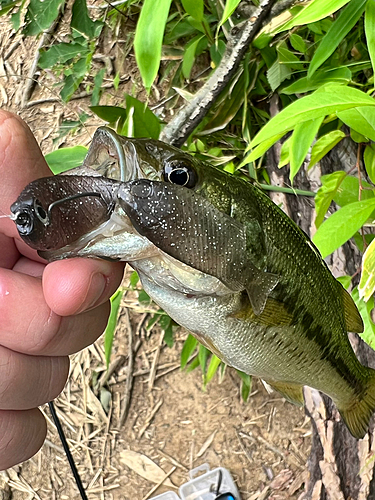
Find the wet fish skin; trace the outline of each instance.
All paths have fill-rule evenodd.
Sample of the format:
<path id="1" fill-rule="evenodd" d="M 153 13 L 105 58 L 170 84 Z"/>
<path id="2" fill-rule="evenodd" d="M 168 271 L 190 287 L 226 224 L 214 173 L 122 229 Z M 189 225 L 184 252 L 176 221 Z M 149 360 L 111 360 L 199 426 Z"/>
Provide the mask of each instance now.
<path id="1" fill-rule="evenodd" d="M 369 420 L 375 408 L 375 372 L 359 363 L 348 340 L 347 331 L 362 332 L 363 325 L 357 309 L 350 296 L 334 278 L 311 241 L 256 185 L 230 175 L 159 141 L 120 138 L 124 151 L 131 151 L 131 175 L 125 175 L 125 180 L 145 177 L 160 182 L 169 182 L 173 178 L 167 173 L 177 167 L 194 173 L 196 182 L 190 188 L 208 203 L 243 227 L 246 235 L 246 257 L 259 271 L 277 275 L 279 280 L 276 287 L 270 292 L 263 311 L 257 315 L 245 291 L 233 291 L 228 288 L 227 293 L 217 293 L 210 280 L 205 288 L 194 286 L 197 270 L 184 264 L 183 273 L 176 274 L 163 251 L 147 256 L 140 253 L 131 258 L 131 247 L 123 257 L 139 274 L 145 290 L 175 321 L 188 329 L 225 362 L 247 373 L 263 378 L 290 400 L 297 403 L 303 403 L 302 386 L 308 385 L 328 394 L 336 404 L 351 433 L 359 439 L 365 435 Z M 72 247 L 60 254 L 65 257 L 79 255 Z"/>

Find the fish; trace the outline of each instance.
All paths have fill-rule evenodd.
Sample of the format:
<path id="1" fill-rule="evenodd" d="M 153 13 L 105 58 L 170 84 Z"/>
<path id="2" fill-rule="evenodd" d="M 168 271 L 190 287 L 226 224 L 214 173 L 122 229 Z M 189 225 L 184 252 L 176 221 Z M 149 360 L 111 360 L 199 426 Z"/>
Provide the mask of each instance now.
<path id="1" fill-rule="evenodd" d="M 375 370 L 361 364 L 355 355 L 348 338 L 348 332 L 362 333 L 363 329 L 362 319 L 350 295 L 334 277 L 309 237 L 253 182 L 231 175 L 176 148 L 156 140 L 122 138 L 102 127 L 98 132 L 100 150 L 107 152 L 115 172 L 116 188 L 112 194 L 114 205 L 110 216 L 88 234 L 94 235 L 94 243 L 85 234 L 67 245 L 38 252 L 48 260 L 80 256 L 86 256 L 125 260 L 138 272 L 143 288 L 156 303 L 179 324 L 186 328 L 225 363 L 248 374 L 261 378 L 291 402 L 303 405 L 303 386 L 312 387 L 326 394 L 332 399 L 351 434 L 358 439 L 365 437 L 375 406 Z M 82 168 L 98 170 L 110 160 L 98 159 L 95 137 Z"/>

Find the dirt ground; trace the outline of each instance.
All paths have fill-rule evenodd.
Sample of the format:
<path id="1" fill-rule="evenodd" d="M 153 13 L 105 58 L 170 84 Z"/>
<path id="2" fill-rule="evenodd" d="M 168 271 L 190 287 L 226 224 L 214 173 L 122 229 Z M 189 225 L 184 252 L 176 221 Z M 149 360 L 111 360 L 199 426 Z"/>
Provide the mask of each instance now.
<path id="1" fill-rule="evenodd" d="M 228 469 L 235 480 L 243 500 L 280 499 L 297 499 L 301 497 L 306 476 L 306 463 L 310 447 L 310 424 L 302 409 L 293 406 L 274 393 L 269 395 L 260 381 L 254 379 L 251 396 L 246 404 L 241 401 L 239 379 L 235 371 L 228 368 L 222 381 L 216 376 L 204 392 L 201 373 L 197 370 L 187 374 L 178 368 L 182 346 L 187 333 L 181 329 L 177 330 L 174 347 L 169 349 L 163 342 L 160 330 L 145 331 L 149 310 L 138 306 L 134 293 L 127 293 L 124 299 L 112 359 L 117 366 L 109 378 L 106 390 L 97 389 L 105 375 L 104 349 L 102 340 L 84 351 L 72 356 L 70 381 L 56 403 L 72 452 L 90 499 L 143 500 L 169 490 L 173 491 L 188 480 L 188 470 L 208 462 L 211 468 L 222 466 Z M 30 98 L 22 104 L 22 99 L 39 41 L 13 34 L 6 20 L 3 16 L 0 20 L 0 103 L 2 108 L 18 113 L 32 129 L 44 153 L 62 146 L 77 144 L 88 145 L 96 128 L 103 123 L 89 111 L 89 100 L 84 94 L 64 105 L 59 98 L 54 76 L 43 74 Z M 42 449 L 33 459 L 0 475 L 0 499 L 65 499 L 78 498 L 78 493 L 49 412 L 46 406 L 44 410 L 48 423 L 48 438 Z M 109 85 L 99 104 L 119 104 L 125 91 L 142 100 L 144 95 L 135 66 L 134 57 L 130 54 L 120 69 L 122 82 L 117 92 Z M 134 383 L 129 414 L 124 426 L 119 430 L 118 423 L 128 378 L 129 334 L 136 349 L 133 369 Z M 83 110 L 90 114 L 89 120 L 75 134 L 53 142 L 63 120 L 75 120 Z M 121 61 L 122 39 L 111 40 L 104 37 L 97 52 Z M 162 89 L 155 89 L 151 98 L 151 105 L 162 99 Z M 63 41 L 66 31 L 62 22 L 56 38 Z M 113 76 L 107 75 L 104 83 L 111 85 Z M 105 411 L 98 397 L 99 393 L 106 402 Z"/>

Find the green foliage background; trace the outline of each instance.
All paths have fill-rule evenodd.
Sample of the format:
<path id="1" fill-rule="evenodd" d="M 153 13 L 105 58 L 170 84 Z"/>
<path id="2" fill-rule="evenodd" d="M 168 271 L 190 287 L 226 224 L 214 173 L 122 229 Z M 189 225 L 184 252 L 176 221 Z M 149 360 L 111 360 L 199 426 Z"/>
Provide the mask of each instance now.
<path id="1" fill-rule="evenodd" d="M 291 7 L 266 26 L 253 42 L 233 80 L 222 93 L 210 112 L 189 138 L 185 147 L 192 153 L 236 175 L 251 177 L 266 185 L 269 180 L 265 169 L 267 150 L 278 141 L 283 141 L 279 168 L 288 168 L 292 192 L 294 179 L 300 168 L 311 168 L 347 137 L 356 144 L 359 159 L 363 161 L 364 169 L 360 170 L 359 163 L 348 169 L 321 177 L 322 187 L 315 194 L 317 232 L 313 240 L 324 257 L 330 254 L 351 238 L 364 254 L 359 287 L 352 287 L 352 276 L 342 277 L 341 282 L 350 289 L 363 317 L 366 329 L 362 337 L 371 345 L 375 346 L 375 326 L 371 318 L 375 285 L 375 246 L 372 228 L 375 217 L 375 109 L 374 90 L 375 44 L 375 0 L 308 0 Z M 167 109 L 175 107 L 180 96 L 191 99 L 195 80 L 203 71 L 206 77 L 217 68 L 224 54 L 231 29 L 245 21 L 251 13 L 238 10 L 239 0 L 227 0 L 223 5 L 213 0 L 130 0 L 113 8 L 109 6 L 98 11 L 98 19 L 91 19 L 85 0 L 75 0 L 72 5 L 70 43 L 56 43 L 40 52 L 39 68 L 52 70 L 59 77 L 61 98 L 67 102 L 82 85 L 93 89 L 91 110 L 124 135 L 158 137 L 164 124 L 146 106 L 131 95 L 124 95 L 122 107 L 99 106 L 104 69 L 93 74 L 92 59 L 98 45 L 98 39 L 103 30 L 115 30 L 127 18 L 138 19 L 135 32 L 129 34 L 144 87 L 151 93 L 156 79 L 158 88 L 164 88 Z M 41 0 L 0 0 L 0 14 L 10 15 L 15 30 L 22 30 L 25 35 L 36 36 L 49 28 L 65 5 L 65 0 L 49 0 L 47 9 Z M 202 366 L 206 384 L 212 377 L 221 363 L 189 335 L 182 353 L 182 367 Z M 61 171 L 62 165 L 79 163 L 84 153 L 81 148 L 50 154 L 49 161 L 55 171 Z M 167 343 L 172 343 L 173 322 L 160 311 L 149 320 L 151 325 L 158 321 L 165 330 Z M 267 101 L 274 94 L 278 95 L 283 110 L 270 120 Z M 247 398 L 250 388 L 250 378 L 243 377 L 243 396 Z M 339 209 L 330 216 L 328 212 L 333 201 Z M 119 75 L 113 78 L 113 86 L 118 87 Z M 137 276 L 133 276 L 132 286 L 136 287 Z M 116 296 L 114 300 L 116 308 L 120 298 Z M 195 351 L 196 357 L 187 364 Z M 254 9 L 260 3 L 254 0 Z"/>

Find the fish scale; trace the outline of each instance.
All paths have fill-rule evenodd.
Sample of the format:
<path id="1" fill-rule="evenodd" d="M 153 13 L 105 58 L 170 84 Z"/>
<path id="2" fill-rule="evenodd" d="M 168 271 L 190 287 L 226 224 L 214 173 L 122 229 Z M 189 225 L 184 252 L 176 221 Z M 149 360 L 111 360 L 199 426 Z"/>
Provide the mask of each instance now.
<path id="1" fill-rule="evenodd" d="M 86 226 L 80 227 L 80 215 L 90 213 L 90 203 L 78 204 L 74 224 L 77 241 L 41 254 L 50 260 L 79 256 L 96 256 L 125 260 L 138 272 L 144 289 L 157 304 L 178 323 L 188 329 L 226 363 L 249 374 L 263 378 L 289 400 L 298 404 L 303 404 L 302 386 L 306 385 L 316 388 L 331 397 L 353 436 L 363 438 L 375 408 L 375 371 L 362 365 L 356 358 L 347 336 L 348 331 L 359 333 L 363 330 L 363 324 L 352 298 L 334 278 L 309 238 L 256 186 L 236 176 L 232 176 L 175 148 L 156 140 L 123 138 L 102 127 L 96 134 L 85 161 L 84 168 L 98 162 L 99 153 L 108 150 L 111 161 L 117 157 L 122 173 L 116 177 L 128 182 L 118 182 L 108 191 L 115 208 L 106 224 L 108 214 L 92 214 L 92 220 L 82 216 Z M 37 249 L 38 237 L 42 247 L 50 240 L 64 242 L 66 238 L 54 234 L 48 226 L 34 238 L 20 235 Z M 81 180 L 86 189 L 108 190 L 106 178 L 96 179 L 86 178 Z M 13 207 L 19 211 L 30 193 L 27 186 Z M 55 177 L 53 190 L 48 195 L 55 199 L 59 197 L 59 180 Z M 171 178 L 184 179 L 184 174 L 187 178 L 187 187 L 168 183 Z M 61 223 L 58 230 L 69 233 L 70 227 Z M 173 168 L 179 169 L 176 176 L 169 175 Z"/>

